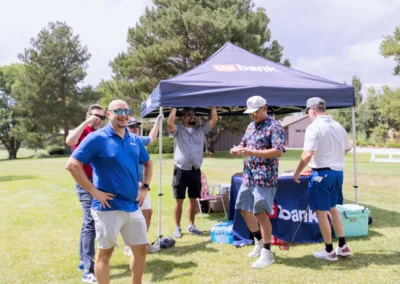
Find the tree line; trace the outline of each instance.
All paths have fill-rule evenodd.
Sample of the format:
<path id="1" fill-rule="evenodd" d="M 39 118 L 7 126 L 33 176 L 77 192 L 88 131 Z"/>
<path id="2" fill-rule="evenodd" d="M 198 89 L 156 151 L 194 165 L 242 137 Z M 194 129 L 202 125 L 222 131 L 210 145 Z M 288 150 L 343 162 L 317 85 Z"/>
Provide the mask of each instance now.
<path id="1" fill-rule="evenodd" d="M 272 40 L 272 33 L 268 26 L 270 21 L 264 8 L 256 8 L 253 0 L 183 0 L 179 1 L 167 0 L 153 0 L 153 5 L 147 8 L 135 26 L 129 28 L 127 36 L 128 47 L 109 63 L 113 73 L 112 80 L 102 80 L 97 86 L 83 85 L 91 55 L 87 47 L 81 43 L 79 36 L 64 22 L 51 22 L 45 27 L 31 40 L 30 45 L 18 54 L 18 59 L 23 62 L 0 67 L 0 141 L 8 151 L 10 159 L 15 159 L 21 145 L 34 149 L 45 148 L 52 145 L 67 147 L 64 142 L 67 133 L 81 122 L 88 104 L 98 102 L 105 106 L 113 99 L 125 99 L 138 117 L 140 113 L 140 105 L 157 85 L 160 80 L 172 77 L 188 70 L 201 63 L 229 41 L 253 53 L 289 67 L 291 62 L 283 57 L 283 46 L 276 40 Z M 394 129 L 398 132 L 400 123 L 399 112 L 394 111 L 399 101 L 400 90 L 385 88 L 380 92 L 371 89 L 366 100 L 357 102 L 357 127 L 366 134 L 366 138 L 383 136 L 383 130 Z M 210 134 L 206 139 L 211 150 L 221 133 L 227 130 L 237 133 L 243 130 L 248 121 L 242 117 L 222 119 L 217 126 L 217 131 Z M 397 28 L 393 36 L 387 36 L 381 46 L 381 54 L 386 57 L 394 57 L 398 64 L 395 69 L 396 76 L 400 71 L 400 47 L 399 28 Z M 349 110 L 339 110 L 333 115 L 346 125 L 349 121 Z M 360 97 L 361 81 L 355 76 L 352 83 L 360 85 L 356 92 Z"/>

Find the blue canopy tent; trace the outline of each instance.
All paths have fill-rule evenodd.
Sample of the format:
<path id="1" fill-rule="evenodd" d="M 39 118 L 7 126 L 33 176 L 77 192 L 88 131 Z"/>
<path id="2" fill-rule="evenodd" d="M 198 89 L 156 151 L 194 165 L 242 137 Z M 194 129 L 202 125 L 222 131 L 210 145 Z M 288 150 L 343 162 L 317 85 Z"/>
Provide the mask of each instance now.
<path id="1" fill-rule="evenodd" d="M 328 108 L 340 108 L 353 107 L 353 137 L 355 137 L 355 122 L 354 109 L 355 103 L 354 88 L 348 85 L 335 82 L 299 71 L 268 60 L 228 42 L 221 48 L 200 65 L 184 73 L 169 79 L 161 80 L 157 87 L 141 105 L 141 114 L 143 118 L 157 116 L 160 112 L 167 116 L 172 107 L 195 107 L 198 115 L 208 115 L 210 106 L 216 106 L 218 115 L 241 115 L 246 107 L 246 101 L 251 96 L 258 95 L 267 99 L 269 111 L 274 114 L 297 112 L 305 108 L 306 100 L 311 97 L 317 96 L 326 100 Z M 355 147 L 354 148 L 354 184 L 356 200 L 358 204 L 358 198 Z M 161 234 L 161 201 L 159 197 L 159 234 Z M 159 192 L 161 197 L 161 159 L 160 161 Z M 162 138 L 160 134 L 160 159 L 162 151 Z M 162 122 L 159 129 L 162 134 Z"/>
<path id="2" fill-rule="evenodd" d="M 311 97 L 317 96 L 326 100 L 329 108 L 340 108 L 355 106 L 354 87 L 338 83 L 302 72 L 290 68 L 253 54 L 231 43 L 226 43 L 223 47 L 201 64 L 194 68 L 182 74 L 172 78 L 160 81 L 159 85 L 141 106 L 141 117 L 153 117 L 158 115 L 159 107 L 163 107 L 164 115 L 168 114 L 170 107 L 182 107 L 189 106 L 196 107 L 199 114 L 208 113 L 208 106 L 217 106 L 218 115 L 229 115 L 242 114 L 245 107 L 247 98 L 254 95 L 258 95 L 267 98 L 269 110 L 273 113 L 285 113 L 298 111 L 304 108 L 306 100 Z"/>

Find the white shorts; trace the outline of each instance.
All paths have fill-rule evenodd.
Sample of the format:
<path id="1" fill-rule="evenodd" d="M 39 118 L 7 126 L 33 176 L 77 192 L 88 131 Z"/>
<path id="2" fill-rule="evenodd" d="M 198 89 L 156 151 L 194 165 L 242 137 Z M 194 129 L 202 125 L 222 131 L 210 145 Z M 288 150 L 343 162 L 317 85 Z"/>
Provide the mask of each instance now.
<path id="1" fill-rule="evenodd" d="M 152 209 L 151 205 L 151 201 L 150 194 L 148 193 L 144 201 L 143 202 L 142 206 L 140 206 L 140 209 L 143 210 L 147 210 Z"/>
<path id="2" fill-rule="evenodd" d="M 137 210 L 133 212 L 125 212 L 120 210 L 106 211 L 99 211 L 91 209 L 92 215 L 95 222 L 96 237 L 98 244 L 98 248 L 103 249 L 108 249 L 115 246 L 119 247 L 117 241 L 118 232 L 120 232 L 125 244 L 128 245 L 139 245 L 148 243 L 147 232 L 147 228 L 145 220 L 141 210 Z"/>

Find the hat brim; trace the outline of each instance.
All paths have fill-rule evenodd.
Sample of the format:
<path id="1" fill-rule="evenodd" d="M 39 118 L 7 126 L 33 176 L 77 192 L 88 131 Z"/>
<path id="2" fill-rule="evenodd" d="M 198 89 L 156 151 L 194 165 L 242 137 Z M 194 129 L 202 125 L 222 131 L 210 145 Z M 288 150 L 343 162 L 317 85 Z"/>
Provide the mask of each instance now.
<path id="1" fill-rule="evenodd" d="M 249 108 L 245 111 L 242 113 L 246 114 L 249 114 L 255 112 L 261 108 L 259 107 L 255 108 Z"/>
<path id="2" fill-rule="evenodd" d="M 131 126 L 140 125 L 143 123 L 139 122 L 134 122 L 132 123 L 128 123 L 127 127 L 128 125 L 128 127 Z"/>

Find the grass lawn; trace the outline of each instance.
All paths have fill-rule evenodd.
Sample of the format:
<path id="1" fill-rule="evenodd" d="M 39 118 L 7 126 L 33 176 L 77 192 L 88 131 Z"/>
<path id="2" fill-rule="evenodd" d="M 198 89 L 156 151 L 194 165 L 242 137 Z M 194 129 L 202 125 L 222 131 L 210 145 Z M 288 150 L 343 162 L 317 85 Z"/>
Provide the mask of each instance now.
<path id="1" fill-rule="evenodd" d="M 274 251 L 276 262 L 273 266 L 259 270 L 250 269 L 250 265 L 254 260 L 246 256 L 253 247 L 236 248 L 230 245 L 215 244 L 210 242 L 209 233 L 202 236 L 183 235 L 174 248 L 168 249 L 156 254 L 149 254 L 143 283 L 274 283 L 395 283 L 400 281 L 400 164 L 374 164 L 368 162 L 369 155 L 358 155 L 359 201 L 370 208 L 374 219 L 367 237 L 347 238 L 355 256 L 349 259 L 341 259 L 336 264 L 312 258 L 312 252 L 321 248 L 323 244 L 298 245 L 293 247 L 288 251 L 281 251 L 275 247 Z M 73 178 L 63 169 L 67 158 L 48 158 L 44 159 L 21 159 L 13 161 L 0 161 L 0 202 L 1 206 L 0 223 L 0 283 L 80 283 L 81 272 L 77 272 L 79 235 L 81 220 L 80 205 L 75 194 Z M 230 183 L 231 176 L 242 169 L 241 160 L 228 157 L 225 153 L 219 153 L 213 157 L 205 157 L 202 169 L 206 174 L 209 183 Z M 174 226 L 172 208 L 174 202 L 170 185 L 173 163 L 170 155 L 166 155 L 163 164 L 163 172 L 162 229 L 163 235 L 172 236 Z M 123 241 L 119 238 L 120 248 L 115 249 L 111 264 L 112 283 L 128 283 L 130 278 L 128 259 L 123 253 Z M 157 190 L 159 166 L 156 162 L 151 193 L 154 215 L 149 234 L 150 240 L 155 240 L 157 233 Z M 352 156 L 348 156 L 345 172 L 344 193 L 348 203 L 354 201 Z M 281 160 L 280 171 L 295 169 L 300 155 L 300 151 L 288 151 Z M 213 225 L 220 221 L 222 214 L 211 214 L 205 218 L 204 230 L 210 230 Z M 183 229 L 187 226 L 186 214 L 183 214 Z M 203 229 L 199 215 L 197 225 Z"/>

